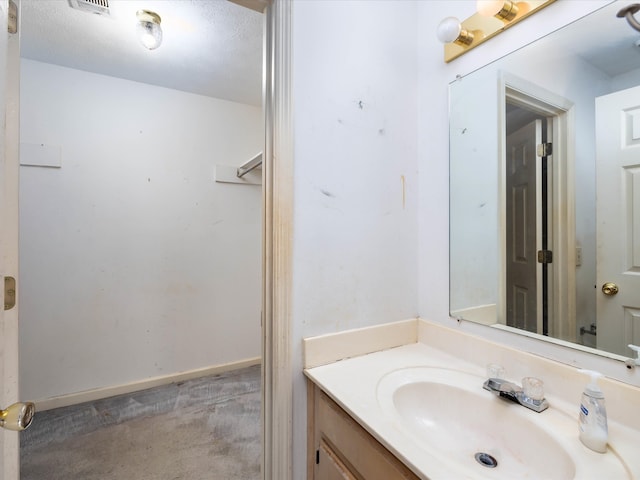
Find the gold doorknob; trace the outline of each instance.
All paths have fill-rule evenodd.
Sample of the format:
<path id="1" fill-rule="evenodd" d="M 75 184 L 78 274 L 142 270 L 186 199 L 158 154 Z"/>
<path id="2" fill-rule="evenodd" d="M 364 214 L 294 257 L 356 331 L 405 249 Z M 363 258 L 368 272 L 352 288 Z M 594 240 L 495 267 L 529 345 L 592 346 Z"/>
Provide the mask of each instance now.
<path id="1" fill-rule="evenodd" d="M 615 283 L 610 282 L 606 283 L 602 286 L 602 292 L 606 295 L 611 296 L 615 295 L 619 292 L 619 288 L 618 287 Z"/>
<path id="2" fill-rule="evenodd" d="M 35 405 L 31 402 L 22 402 L 13 404 L 4 410 L 0 410 L 0 427 L 10 430 L 17 431 L 21 431 L 27 428 L 32 422 L 35 412 Z"/>

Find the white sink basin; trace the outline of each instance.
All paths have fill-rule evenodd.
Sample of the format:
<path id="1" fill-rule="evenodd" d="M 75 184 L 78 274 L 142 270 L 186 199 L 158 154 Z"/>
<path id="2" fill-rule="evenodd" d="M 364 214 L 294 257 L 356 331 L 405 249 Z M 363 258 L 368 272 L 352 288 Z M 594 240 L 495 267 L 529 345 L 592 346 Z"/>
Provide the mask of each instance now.
<path id="1" fill-rule="evenodd" d="M 383 411 L 393 417 L 397 425 L 427 450 L 436 455 L 438 459 L 451 464 L 453 469 L 474 477 L 483 477 L 499 479 L 535 478 L 566 480 L 576 477 L 576 467 L 573 458 L 557 440 L 540 426 L 536 417 L 550 412 L 537 413 L 498 397 L 482 388 L 483 378 L 458 371 L 440 368 L 414 367 L 394 371 L 381 378 L 377 388 L 378 401 Z"/>

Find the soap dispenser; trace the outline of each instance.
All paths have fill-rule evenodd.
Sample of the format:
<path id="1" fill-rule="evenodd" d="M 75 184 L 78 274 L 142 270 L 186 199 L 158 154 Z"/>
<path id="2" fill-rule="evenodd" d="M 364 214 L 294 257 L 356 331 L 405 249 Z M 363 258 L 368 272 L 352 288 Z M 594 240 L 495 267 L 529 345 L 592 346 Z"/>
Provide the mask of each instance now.
<path id="1" fill-rule="evenodd" d="M 607 418 L 605 404 L 604 394 L 597 383 L 597 379 L 602 376 L 600 373 L 588 370 L 580 370 L 580 372 L 591 376 L 591 381 L 586 386 L 582 395 L 579 416 L 579 438 L 584 445 L 595 452 L 605 453 L 607 448 L 608 434 Z"/>

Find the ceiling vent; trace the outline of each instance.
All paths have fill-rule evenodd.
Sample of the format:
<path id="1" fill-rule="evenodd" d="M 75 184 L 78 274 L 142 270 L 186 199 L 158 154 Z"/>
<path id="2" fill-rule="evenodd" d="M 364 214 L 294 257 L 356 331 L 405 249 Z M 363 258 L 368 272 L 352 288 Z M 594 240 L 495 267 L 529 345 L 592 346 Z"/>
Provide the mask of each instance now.
<path id="1" fill-rule="evenodd" d="M 104 16 L 110 16 L 109 4 L 109 0 L 68 0 L 70 6 L 75 9 L 86 12 Z"/>

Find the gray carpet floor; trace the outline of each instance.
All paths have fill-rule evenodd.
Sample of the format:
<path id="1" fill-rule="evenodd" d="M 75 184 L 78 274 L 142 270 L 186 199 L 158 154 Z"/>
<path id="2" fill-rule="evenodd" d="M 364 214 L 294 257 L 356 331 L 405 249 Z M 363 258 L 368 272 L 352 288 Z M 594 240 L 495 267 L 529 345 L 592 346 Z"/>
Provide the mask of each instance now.
<path id="1" fill-rule="evenodd" d="M 21 434 L 21 480 L 236 480 L 258 480 L 260 476 L 261 434 L 260 418 L 261 412 L 260 365 L 234 371 L 79 405 L 36 413 L 33 425 Z"/>

